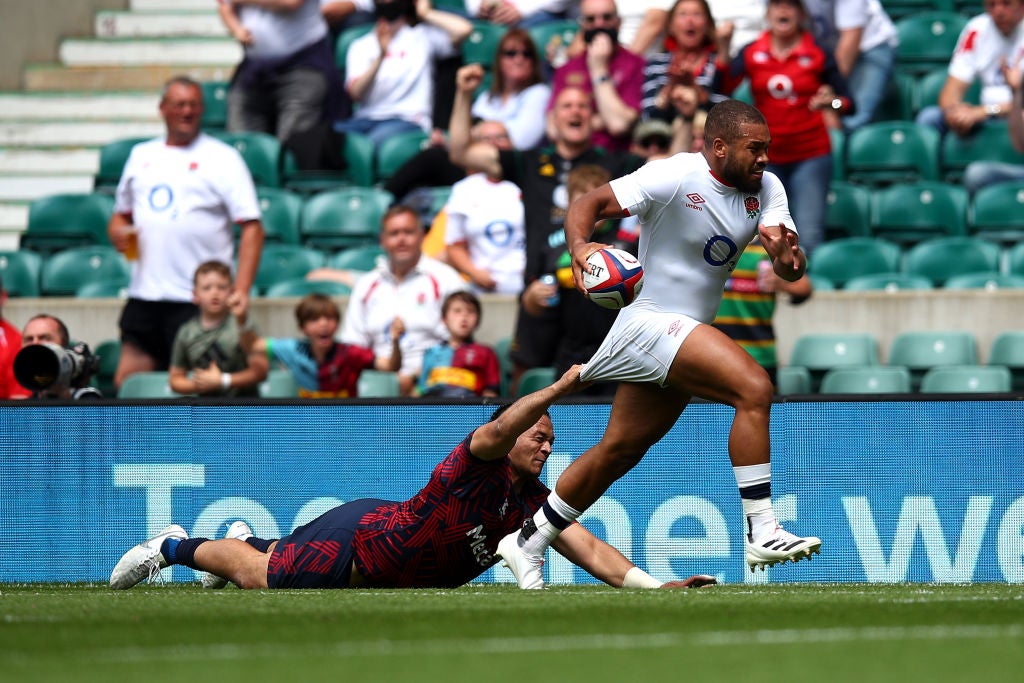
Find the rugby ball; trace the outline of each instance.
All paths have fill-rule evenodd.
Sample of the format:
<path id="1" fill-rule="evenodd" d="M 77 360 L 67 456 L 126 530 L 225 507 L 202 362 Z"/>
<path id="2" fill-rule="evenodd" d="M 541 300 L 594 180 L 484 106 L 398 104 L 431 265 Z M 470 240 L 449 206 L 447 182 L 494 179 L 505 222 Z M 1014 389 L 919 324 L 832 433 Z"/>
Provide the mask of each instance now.
<path id="1" fill-rule="evenodd" d="M 640 294 L 643 284 L 644 274 L 642 266 L 634 256 L 623 250 L 612 248 L 597 250 L 587 258 L 587 269 L 583 274 L 583 284 L 587 291 L 589 299 L 600 306 L 610 309 L 619 309 L 629 304 Z"/>

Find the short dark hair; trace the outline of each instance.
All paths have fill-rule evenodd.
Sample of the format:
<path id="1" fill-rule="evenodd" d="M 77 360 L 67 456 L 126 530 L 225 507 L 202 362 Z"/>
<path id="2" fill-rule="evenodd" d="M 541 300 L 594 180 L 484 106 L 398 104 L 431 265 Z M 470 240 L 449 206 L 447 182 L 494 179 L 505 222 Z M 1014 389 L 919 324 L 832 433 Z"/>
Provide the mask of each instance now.
<path id="1" fill-rule="evenodd" d="M 728 145 L 734 142 L 742 136 L 741 126 L 745 124 L 756 124 L 767 125 L 766 120 L 759 110 L 744 102 L 730 98 L 714 105 L 710 110 L 707 116 L 704 135 L 705 145 L 710 149 L 716 138 L 723 139 Z"/>
<path id="2" fill-rule="evenodd" d="M 414 217 L 421 230 L 425 230 L 424 224 L 418 212 L 410 206 L 405 204 L 394 204 L 387 209 L 381 219 L 381 227 L 389 221 L 394 216 L 407 213 Z"/>
<path id="3" fill-rule="evenodd" d="M 457 301 L 465 303 L 473 307 L 477 313 L 478 319 L 482 317 L 482 307 L 479 298 L 472 292 L 465 290 L 458 290 L 447 295 L 444 300 L 442 306 L 442 317 L 446 316 L 451 304 Z"/>
<path id="4" fill-rule="evenodd" d="M 310 293 L 303 297 L 297 305 L 295 311 L 297 323 L 300 328 L 307 322 L 323 317 L 340 320 L 340 309 L 332 298 L 322 293 Z"/>
<path id="5" fill-rule="evenodd" d="M 34 316 L 26 322 L 26 327 L 30 323 L 36 320 L 52 320 L 57 326 L 60 339 L 60 345 L 66 348 L 70 346 L 70 335 L 67 327 L 63 321 L 54 315 L 43 313 Z"/>
<path id="6" fill-rule="evenodd" d="M 161 103 L 165 100 L 171 87 L 175 85 L 180 85 L 195 89 L 199 91 L 202 98 L 202 87 L 199 82 L 188 76 L 183 74 L 173 76 L 165 82 L 161 94 Z"/>
<path id="7" fill-rule="evenodd" d="M 489 421 L 494 421 L 510 408 L 514 402 L 511 402 L 498 406 L 492 413 Z M 550 411 L 545 410 L 544 415 L 551 419 Z"/>
<path id="8" fill-rule="evenodd" d="M 210 273 L 214 273 L 219 274 L 230 281 L 232 281 L 232 273 L 230 267 L 221 261 L 212 260 L 201 263 L 197 268 L 194 274 L 193 284 L 196 284 L 200 276 Z"/>

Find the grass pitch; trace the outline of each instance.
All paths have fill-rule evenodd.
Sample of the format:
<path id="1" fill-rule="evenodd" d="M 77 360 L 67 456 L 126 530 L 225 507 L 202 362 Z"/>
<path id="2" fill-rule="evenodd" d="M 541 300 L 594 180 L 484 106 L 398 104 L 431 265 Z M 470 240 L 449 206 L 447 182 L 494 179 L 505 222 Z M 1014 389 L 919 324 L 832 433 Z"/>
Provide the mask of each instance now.
<path id="1" fill-rule="evenodd" d="M 189 681 L 410 681 L 564 682 L 729 681 L 929 681 L 1024 681 L 1024 587 L 1003 584 L 945 585 L 798 584 L 712 587 L 693 591 L 617 590 L 601 587 L 555 587 L 542 592 L 522 592 L 510 586 L 478 585 L 455 590 L 205 591 L 188 585 L 144 586 L 118 593 L 100 585 L 0 585 L 0 681 Z"/>

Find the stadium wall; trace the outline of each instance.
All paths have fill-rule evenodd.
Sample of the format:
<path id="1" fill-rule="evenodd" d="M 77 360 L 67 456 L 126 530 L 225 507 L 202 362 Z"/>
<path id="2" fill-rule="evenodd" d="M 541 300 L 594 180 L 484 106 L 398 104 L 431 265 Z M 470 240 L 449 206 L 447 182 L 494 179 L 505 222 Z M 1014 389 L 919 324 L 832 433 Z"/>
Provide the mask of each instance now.
<path id="1" fill-rule="evenodd" d="M 792 531 L 823 537 L 823 554 L 811 561 L 750 574 L 743 563 L 743 519 L 725 449 L 732 410 L 713 404 L 693 404 L 667 437 L 587 514 L 585 524 L 663 580 L 708 572 L 729 583 L 772 581 L 967 582 L 1024 582 L 1024 404 L 1019 400 L 785 401 L 773 405 L 775 508 Z M 45 405 L 10 402 L 0 405 L 0 519 L 0 582 L 106 581 L 112 566 L 127 548 L 174 520 L 194 536 L 219 537 L 229 521 L 244 517 L 262 537 L 276 537 L 337 504 L 360 497 L 408 498 L 421 487 L 433 466 L 470 430 L 487 419 L 493 406 L 363 401 L 306 403 L 216 404 L 183 401 L 122 404 Z M 559 438 L 544 474 L 547 484 L 600 435 L 609 413 L 606 404 L 560 404 L 551 409 Z M 554 554 L 546 565 L 550 582 L 585 582 L 591 579 Z M 177 582 L 194 580 L 194 571 L 179 567 L 164 573 Z M 480 580 L 509 580 L 506 569 L 490 569 Z"/>

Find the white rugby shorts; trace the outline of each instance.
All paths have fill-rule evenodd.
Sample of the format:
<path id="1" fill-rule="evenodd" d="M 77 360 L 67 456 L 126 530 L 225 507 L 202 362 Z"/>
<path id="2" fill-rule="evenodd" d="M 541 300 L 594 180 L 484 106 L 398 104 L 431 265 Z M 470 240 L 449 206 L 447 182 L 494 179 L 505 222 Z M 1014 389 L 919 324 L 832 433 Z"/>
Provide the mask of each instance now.
<path id="1" fill-rule="evenodd" d="M 664 387 L 669 370 L 679 348 L 685 339 L 701 322 L 680 313 L 641 308 L 631 305 L 622 309 L 601 345 L 584 367 L 580 378 L 584 381 L 607 381 L 652 382 Z"/>

